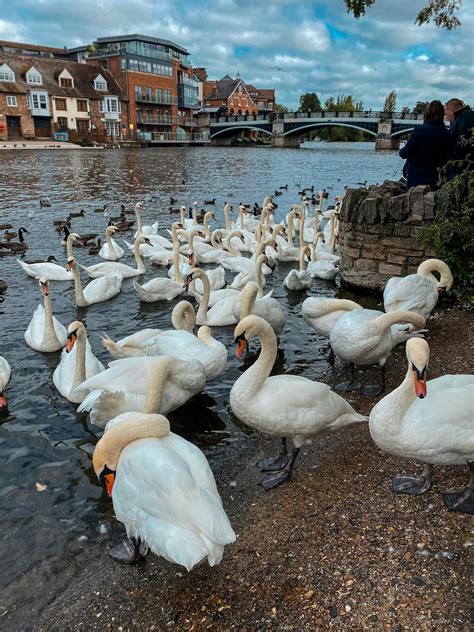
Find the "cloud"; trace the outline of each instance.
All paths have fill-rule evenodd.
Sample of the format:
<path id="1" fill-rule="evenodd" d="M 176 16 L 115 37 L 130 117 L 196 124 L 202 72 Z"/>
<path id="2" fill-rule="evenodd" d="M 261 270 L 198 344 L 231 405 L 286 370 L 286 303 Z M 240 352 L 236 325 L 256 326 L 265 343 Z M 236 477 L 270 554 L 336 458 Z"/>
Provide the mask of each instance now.
<path id="1" fill-rule="evenodd" d="M 367 108 L 380 109 L 388 92 L 395 88 L 398 96 L 398 107 L 415 105 L 416 101 L 437 98 L 444 101 L 455 95 L 469 102 L 474 100 L 474 87 L 471 67 L 473 52 L 474 3 L 464 2 L 460 13 L 461 27 L 450 33 L 431 24 L 419 27 L 414 24 L 416 15 L 427 0 L 396 3 L 396 12 L 383 0 L 377 0 L 362 19 L 356 20 L 346 12 L 343 0 L 319 1 L 277 0 L 267 3 L 250 0 L 100 0 L 11 0 L 3 6 L 0 38 L 57 46 L 86 44 L 101 36 L 136 33 L 160 37 L 176 41 L 190 51 L 193 66 L 206 66 L 211 79 L 239 72 L 246 81 L 261 87 L 276 87 L 277 101 L 295 109 L 302 93 L 315 91 L 323 103 L 329 96 L 345 92 L 362 101 Z M 286 72 L 276 72 L 275 66 L 283 68 Z"/>

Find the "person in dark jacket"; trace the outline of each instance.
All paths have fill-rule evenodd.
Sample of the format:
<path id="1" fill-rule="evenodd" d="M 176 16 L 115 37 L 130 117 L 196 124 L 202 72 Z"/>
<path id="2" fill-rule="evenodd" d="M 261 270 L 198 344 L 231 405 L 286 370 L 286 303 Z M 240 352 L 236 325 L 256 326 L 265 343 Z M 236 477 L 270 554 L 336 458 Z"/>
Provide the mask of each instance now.
<path id="1" fill-rule="evenodd" d="M 462 161 L 464 162 L 448 166 L 448 179 L 452 179 L 456 175 L 470 166 L 465 161 L 470 160 L 474 160 L 474 152 L 472 148 L 462 144 L 462 140 L 471 136 L 474 125 L 474 112 L 469 106 L 464 104 L 460 99 L 452 98 L 445 105 L 445 113 L 450 125 L 449 131 L 451 136 L 451 150 L 447 158 L 448 161 Z"/>
<path id="2" fill-rule="evenodd" d="M 427 105 L 424 112 L 424 123 L 420 126 L 415 128 L 404 147 L 399 152 L 400 157 L 407 160 L 406 170 L 407 176 L 407 190 L 414 186 L 421 185 L 429 185 L 433 188 L 436 188 L 440 168 L 445 162 L 451 147 L 451 136 L 444 123 L 444 107 L 440 101 L 434 100 Z"/>

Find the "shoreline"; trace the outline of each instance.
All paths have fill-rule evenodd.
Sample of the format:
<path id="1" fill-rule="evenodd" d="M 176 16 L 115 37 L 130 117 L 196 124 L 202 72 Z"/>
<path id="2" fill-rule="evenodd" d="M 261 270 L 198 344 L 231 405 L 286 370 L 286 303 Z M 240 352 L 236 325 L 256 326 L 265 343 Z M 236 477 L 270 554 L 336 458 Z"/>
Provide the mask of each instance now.
<path id="1" fill-rule="evenodd" d="M 468 630 L 469 620 L 469 560 L 473 542 L 471 516 L 447 512 L 440 491 L 467 483 L 467 467 L 435 467 L 433 488 L 419 498 L 391 493 L 390 478 L 399 472 L 416 472 L 419 464 L 382 454 L 372 442 L 366 423 L 354 425 L 334 434 L 324 435 L 303 449 L 290 482 L 267 493 L 257 484 L 262 474 L 253 466 L 256 460 L 276 450 L 275 442 L 247 429 L 232 459 L 214 469 L 217 485 L 237 537 L 236 543 L 226 548 L 222 563 L 213 569 L 204 563 L 190 572 L 150 554 L 145 562 L 133 567 L 118 565 L 107 556 L 106 549 L 123 536 L 123 526 L 113 520 L 110 534 L 101 542 L 87 546 L 72 561 L 60 590 L 50 598 L 35 621 L 31 614 L 16 609 L 2 621 L 9 629 L 36 630 L 120 630 L 124 629 L 235 630 L 322 630 L 338 624 L 353 630 L 372 629 Z M 429 344 L 432 352 L 428 380 L 443 374 L 472 372 L 472 361 L 465 356 L 474 339 L 474 314 L 460 309 L 439 307 L 430 321 Z M 399 385 L 407 369 L 404 348 L 399 346 L 387 362 L 387 393 Z M 359 395 L 347 397 L 358 413 L 367 414 L 376 401 Z"/>

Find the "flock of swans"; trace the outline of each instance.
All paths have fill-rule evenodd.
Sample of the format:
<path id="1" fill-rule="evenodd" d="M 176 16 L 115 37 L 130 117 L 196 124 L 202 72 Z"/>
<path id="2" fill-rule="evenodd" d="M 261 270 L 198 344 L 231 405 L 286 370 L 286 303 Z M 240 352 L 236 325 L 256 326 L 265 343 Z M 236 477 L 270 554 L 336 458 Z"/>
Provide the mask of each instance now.
<path id="1" fill-rule="evenodd" d="M 333 353 L 352 365 L 352 379 L 335 387 L 342 393 L 358 390 L 371 397 L 384 391 L 384 366 L 394 346 L 406 342 L 408 372 L 399 387 L 378 402 L 367 419 L 327 385 L 296 375 L 271 375 L 286 317 L 285 310 L 265 287 L 279 261 L 296 263 L 282 283 L 291 292 L 303 291 L 312 286 L 314 278 L 333 279 L 338 272 L 339 206 L 322 213 L 323 195 L 311 215 L 306 199 L 293 206 L 283 222 L 275 223 L 272 199 L 265 197 L 261 218 L 250 217 L 245 206 L 240 205 L 235 223 L 231 221 L 231 205 L 224 205 L 225 226 L 211 231 L 210 224 L 215 214 L 207 212 L 199 224 L 195 204 L 190 218 L 182 206 L 180 219 L 160 235 L 158 224 L 142 225 L 142 203 L 134 205 L 138 228 L 132 243 L 117 244 L 117 227 L 108 225 L 97 263 L 84 267 L 74 247 L 82 239 L 76 232 L 67 235 L 65 267 L 53 262 L 18 263 L 29 276 L 37 279 L 43 301 L 35 310 L 23 338 L 34 351 L 46 353 L 63 350 L 52 380 L 59 394 L 90 415 L 90 422 L 104 431 L 93 453 L 93 468 L 112 499 L 117 518 L 125 525 L 127 537 L 109 553 L 119 561 L 133 563 L 151 551 L 189 569 L 206 558 L 211 566 L 220 562 L 225 546 L 236 540 L 207 461 L 199 448 L 172 432 L 166 415 L 188 401 L 225 370 L 228 358 L 228 347 L 213 337 L 212 327 L 235 326 L 233 337 L 238 359 L 253 339 L 258 339 L 261 349 L 258 359 L 235 381 L 230 392 L 230 407 L 237 418 L 255 430 L 280 440 L 279 454 L 256 464 L 265 475 L 260 485 L 269 490 L 290 479 L 300 448 L 322 433 L 368 421 L 372 439 L 384 452 L 426 463 L 421 477 L 398 476 L 393 479 L 393 491 L 420 495 L 430 487 L 433 464 L 469 465 L 471 476 L 466 487 L 445 492 L 445 502 L 451 510 L 474 513 L 474 438 L 472 428 L 473 375 L 448 375 L 427 382 L 429 347 L 422 335 L 440 292 L 451 288 L 453 281 L 448 265 L 433 258 L 422 263 L 415 275 L 390 279 L 384 292 L 385 312 L 368 309 L 350 300 L 310 297 L 302 303 L 302 318 L 321 336 L 329 339 Z M 125 278 L 133 278 L 133 287 L 140 301 L 155 302 L 171 301 L 187 292 L 189 300 L 180 300 L 171 312 L 172 329 L 142 329 L 116 341 L 103 333 L 102 344 L 112 357 L 106 368 L 95 356 L 82 321 L 75 320 L 66 327 L 53 316 L 52 289 L 57 281 L 74 284 L 75 303 L 82 307 L 107 301 L 122 291 Z M 355 366 L 377 364 L 383 369 L 380 384 L 363 386 L 356 378 Z M 12 372 L 6 358 L 0 357 L 0 409 L 7 406 L 5 390 Z M 135 279 L 146 271 L 145 258 L 150 265 L 169 266 L 167 273 L 142 284 Z M 136 266 L 120 261 L 131 250 Z M 83 286 L 81 270 L 92 280 Z M 233 274 L 233 280 L 226 285 L 226 272 Z M 319 229 L 322 218 L 328 219 L 324 230 Z"/>

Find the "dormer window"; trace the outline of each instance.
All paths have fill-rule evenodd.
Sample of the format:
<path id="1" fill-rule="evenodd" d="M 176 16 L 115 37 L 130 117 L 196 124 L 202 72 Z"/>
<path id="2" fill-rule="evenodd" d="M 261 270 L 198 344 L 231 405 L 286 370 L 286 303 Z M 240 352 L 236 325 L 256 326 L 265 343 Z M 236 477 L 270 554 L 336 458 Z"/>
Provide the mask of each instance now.
<path id="1" fill-rule="evenodd" d="M 94 89 L 100 91 L 106 91 L 107 89 L 107 84 L 106 80 L 101 76 L 103 75 L 98 75 L 94 81 Z"/>
<path id="2" fill-rule="evenodd" d="M 59 84 L 61 87 L 68 88 L 73 88 L 74 84 L 73 79 L 70 73 L 65 69 L 64 69 L 59 76 Z"/>
<path id="3" fill-rule="evenodd" d="M 29 85 L 41 85 L 42 83 L 42 77 L 40 73 L 33 67 L 26 73 L 26 80 Z"/>
<path id="4" fill-rule="evenodd" d="M 8 65 L 4 63 L 0 67 L 0 81 L 5 82 L 9 82 L 14 83 L 15 81 L 15 75 L 14 73 Z"/>

